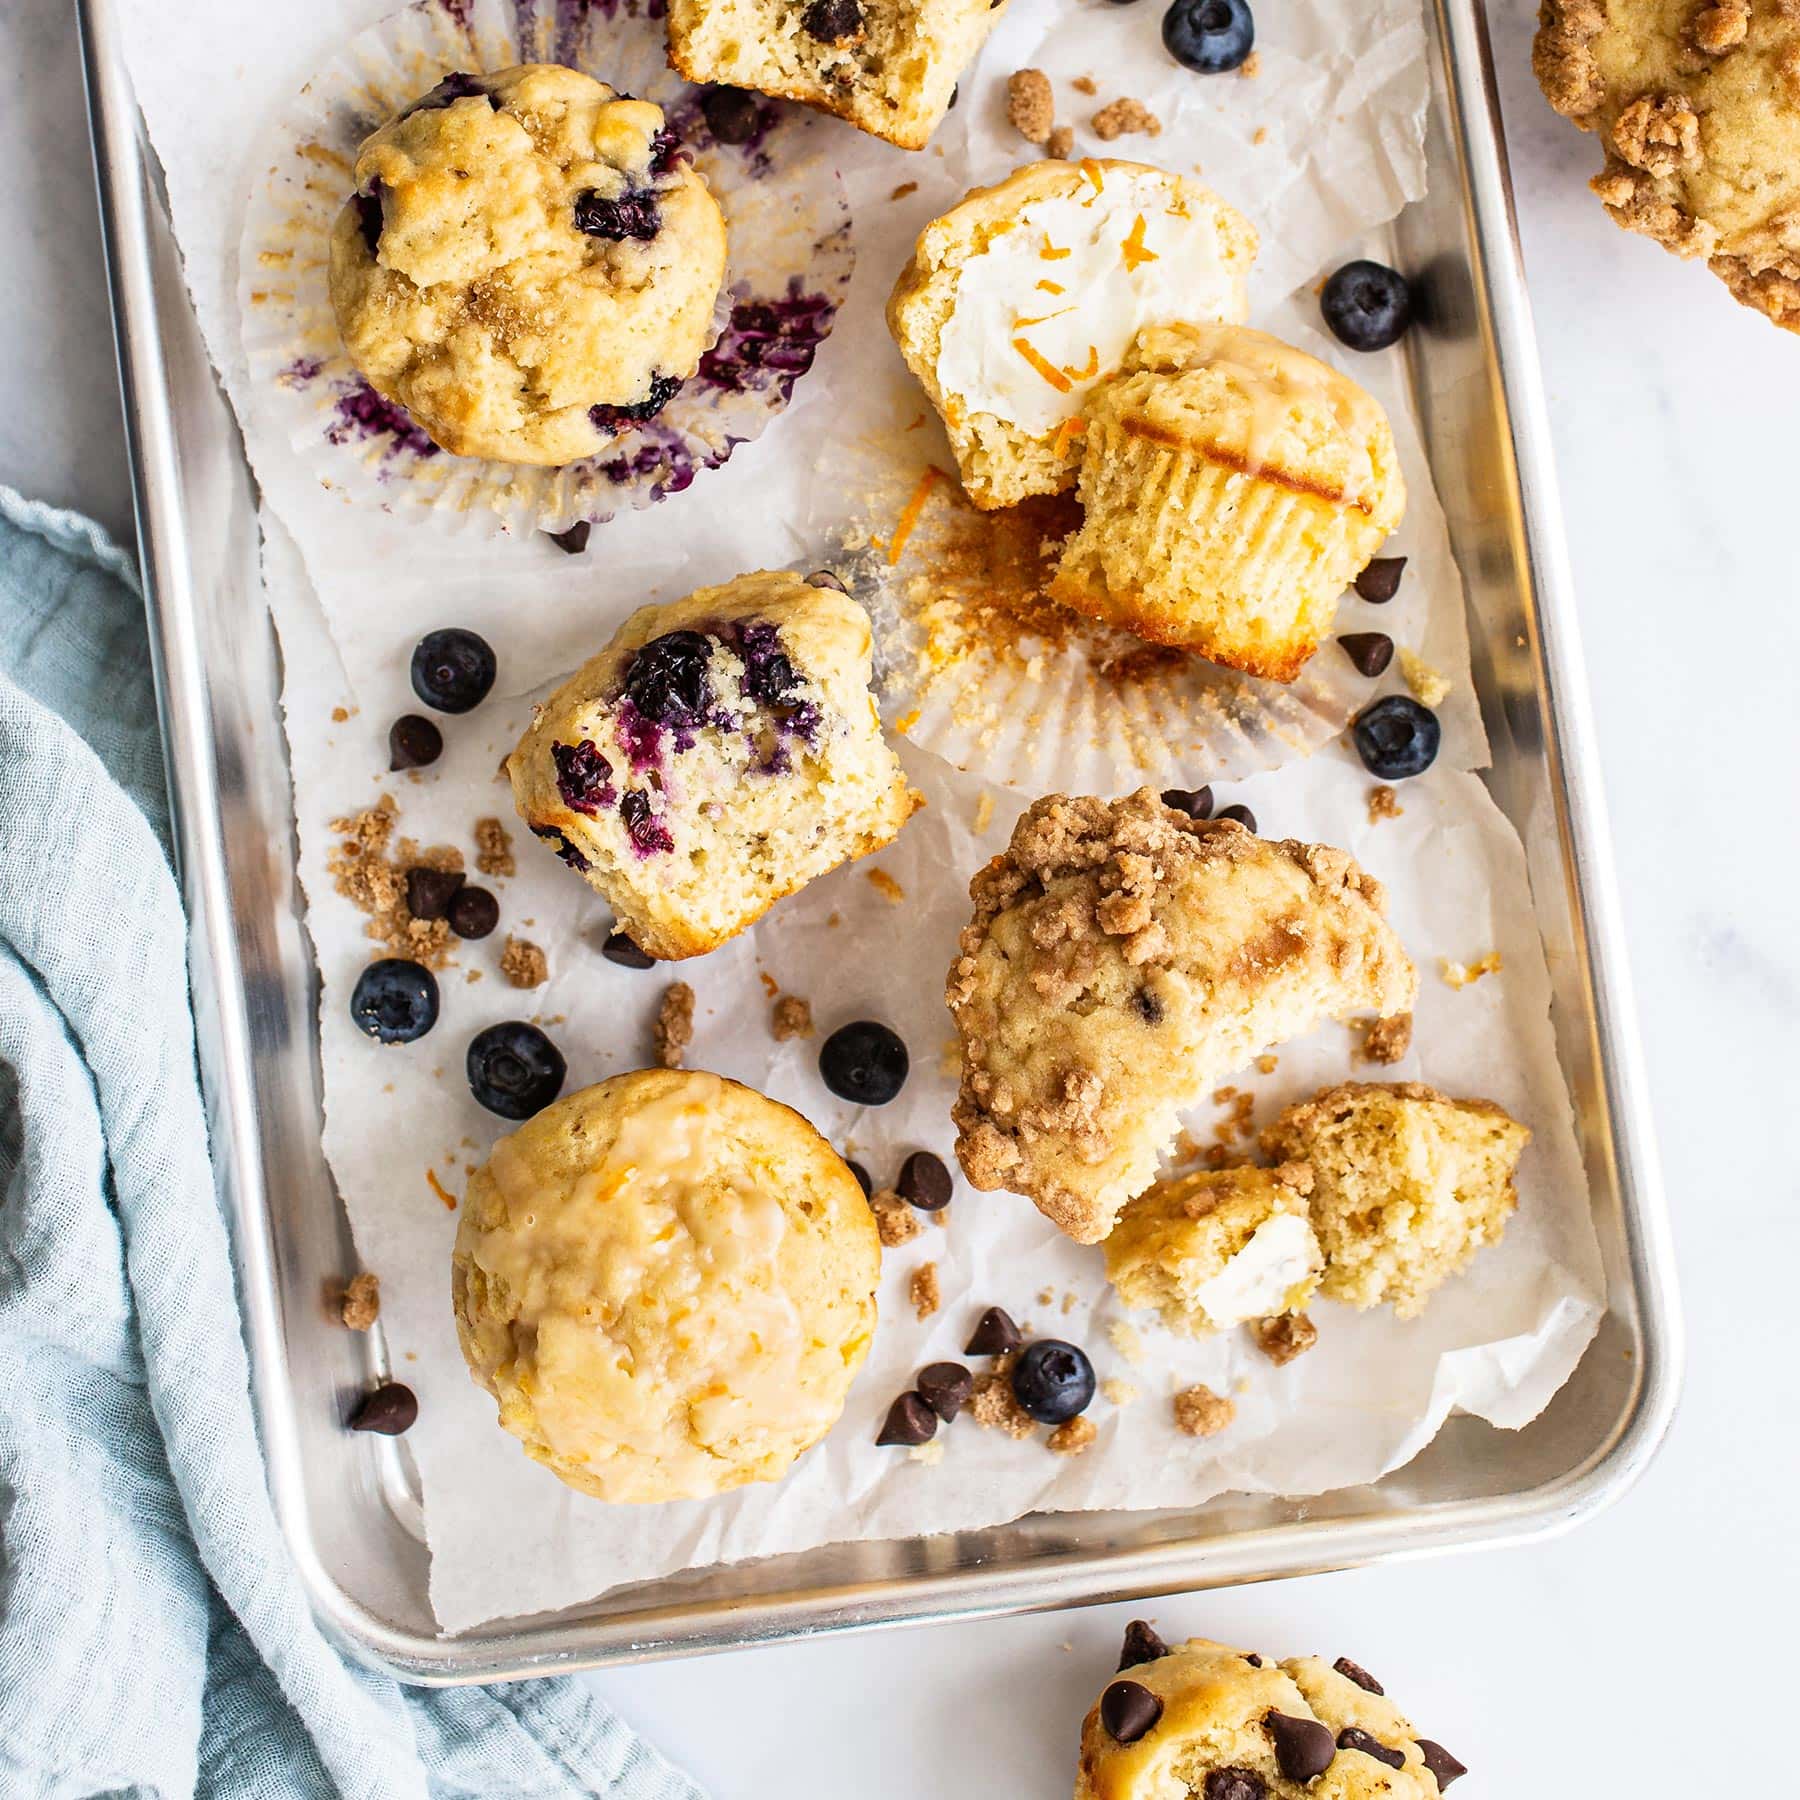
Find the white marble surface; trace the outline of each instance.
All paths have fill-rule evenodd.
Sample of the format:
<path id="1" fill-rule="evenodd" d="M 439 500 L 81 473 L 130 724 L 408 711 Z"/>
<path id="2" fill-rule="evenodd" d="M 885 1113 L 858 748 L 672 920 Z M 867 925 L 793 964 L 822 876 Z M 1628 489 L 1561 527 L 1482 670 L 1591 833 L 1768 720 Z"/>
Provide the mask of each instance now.
<path id="1" fill-rule="evenodd" d="M 1596 149 L 1547 111 L 1528 76 L 1529 0 L 1495 0 L 1511 150 L 1612 812 L 1629 939 L 1683 1277 L 1691 1349 L 1684 1401 L 1669 1445 L 1636 1492 L 1573 1536 L 1533 1548 L 1168 1600 L 1151 1607 L 1166 1634 L 1199 1631 L 1286 1652 L 1352 1653 L 1476 1771 L 1458 1794 L 1501 1797 L 1782 1791 L 1793 1757 L 1765 1760 L 1789 1732 L 1779 1670 L 1795 1638 L 1800 1571 L 1793 1530 L 1800 1322 L 1789 1292 L 1800 1243 L 1800 1182 L 1784 1139 L 1800 1100 L 1800 716 L 1791 689 L 1800 660 L 1800 559 L 1794 423 L 1800 416 L 1800 342 L 1735 306 L 1707 276 L 1614 229 L 1584 189 Z M 721 1796 L 965 1800 L 1067 1793 L 1075 1722 L 1110 1665 L 1127 1607 L 851 1639 L 621 1672 L 599 1679 L 601 1691 Z M 0 118 L 0 240 L 0 480 L 127 527 L 129 503 L 68 0 L 9 0 L 0 10 L 0 58 L 17 73 Z"/>

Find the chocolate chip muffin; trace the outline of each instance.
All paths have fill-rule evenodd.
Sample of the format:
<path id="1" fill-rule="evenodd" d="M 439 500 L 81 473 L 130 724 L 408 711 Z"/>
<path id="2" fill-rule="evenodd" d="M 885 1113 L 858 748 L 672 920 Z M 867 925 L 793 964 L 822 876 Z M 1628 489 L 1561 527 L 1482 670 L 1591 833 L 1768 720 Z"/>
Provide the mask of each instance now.
<path id="1" fill-rule="evenodd" d="M 1346 1657 L 1329 1664 L 1314 1656 L 1276 1662 L 1196 1637 L 1171 1648 L 1144 1624 L 1129 1625 L 1118 1672 L 1084 1719 L 1074 1800 L 1434 1800 L 1466 1770 L 1461 1761 L 1433 1740 L 1421 1738 L 1374 1677 Z"/>
<path id="2" fill-rule="evenodd" d="M 1651 237 L 1678 256 L 1703 259 L 1739 301 L 1786 329 L 1800 332 L 1800 4 L 1789 0 L 1543 0 L 1533 59 L 1539 82 L 1554 108 L 1602 139 L 1606 165 L 1591 184 L 1619 225 Z"/>
<path id="3" fill-rule="evenodd" d="M 975 911 L 948 979 L 946 996 L 962 1042 L 961 1088 L 953 1110 L 959 1160 L 974 1187 L 1026 1193 L 1065 1232 L 1084 1244 L 1104 1239 L 1125 1203 L 1148 1187 L 1177 1132 L 1179 1115 L 1260 1051 L 1335 1017 L 1407 1010 L 1416 992 L 1416 971 L 1383 917 L 1384 891 L 1340 849 L 1258 838 L 1234 820 L 1194 821 L 1145 789 L 1119 801 L 1050 795 L 1022 814 L 1008 847 L 970 883 Z"/>
<path id="4" fill-rule="evenodd" d="M 666 405 L 709 345 L 727 255 L 723 216 L 656 108 L 564 66 L 532 64 L 482 75 L 453 74 L 364 141 L 355 161 L 355 189 L 332 230 L 329 285 L 339 329 L 352 360 L 379 393 L 401 404 L 437 445 L 456 454 L 555 466 L 592 454 Z"/>

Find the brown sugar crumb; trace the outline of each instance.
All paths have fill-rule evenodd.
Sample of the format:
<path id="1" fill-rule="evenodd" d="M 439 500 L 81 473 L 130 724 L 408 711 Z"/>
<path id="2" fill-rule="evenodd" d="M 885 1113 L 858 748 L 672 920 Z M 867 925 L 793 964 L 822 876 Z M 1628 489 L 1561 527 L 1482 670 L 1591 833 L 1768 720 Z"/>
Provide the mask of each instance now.
<path id="1" fill-rule="evenodd" d="M 1464 964 L 1448 958 L 1439 958 L 1440 974 L 1445 983 L 1455 989 L 1461 989 L 1502 968 L 1502 954 L 1496 950 L 1485 954 L 1472 963 Z"/>
<path id="2" fill-rule="evenodd" d="M 1391 1064 L 1402 1060 L 1410 1049 L 1413 1031 L 1413 1016 L 1411 1012 L 1404 1012 L 1370 1021 L 1366 1027 L 1358 1054 L 1361 1060 L 1382 1064 Z"/>
<path id="3" fill-rule="evenodd" d="M 500 971 L 513 988 L 533 989 L 544 984 L 548 978 L 547 960 L 542 949 L 533 942 L 509 934 L 500 959 Z"/>
<path id="4" fill-rule="evenodd" d="M 333 708 L 330 716 L 333 723 L 344 723 L 350 718 L 350 712 L 344 707 L 340 705 Z"/>
<path id="5" fill-rule="evenodd" d="M 1383 784 L 1370 789 L 1367 799 L 1367 812 L 1369 823 L 1374 824 L 1383 820 L 1403 816 L 1404 809 L 1399 803 L 1396 790 L 1392 786 Z"/>
<path id="6" fill-rule="evenodd" d="M 330 852 L 326 862 L 336 890 L 367 916 L 366 935 L 390 955 L 412 960 L 432 969 L 442 969 L 450 959 L 453 940 L 446 920 L 416 920 L 407 908 L 405 869 L 410 866 L 461 867 L 461 853 L 446 845 L 425 851 L 403 839 L 392 856 L 389 852 L 398 812 L 391 796 L 383 794 L 372 807 L 330 823 L 341 840 Z"/>
<path id="7" fill-rule="evenodd" d="M 1264 1053 L 1256 1058 L 1254 1065 L 1258 1072 L 1266 1076 L 1275 1073 L 1279 1064 L 1279 1058 L 1273 1053 Z"/>
<path id="8" fill-rule="evenodd" d="M 1240 1090 L 1234 1085 L 1228 1084 L 1216 1089 L 1212 1096 L 1213 1103 L 1220 1106 L 1227 1105 L 1237 1098 Z"/>
<path id="9" fill-rule="evenodd" d="M 1054 92 L 1048 76 L 1038 69 L 1024 68 L 1013 73 L 1007 81 L 1007 110 L 1009 121 L 1029 143 L 1044 146 L 1054 125 Z"/>
<path id="10" fill-rule="evenodd" d="M 1253 49 L 1240 66 L 1238 72 L 1241 79 L 1253 79 L 1260 74 L 1261 65 L 1260 52 Z"/>
<path id="11" fill-rule="evenodd" d="M 923 1228 L 915 1211 L 891 1189 L 880 1189 L 871 1196 L 870 1205 L 874 1214 L 881 1245 L 890 1248 L 897 1247 L 917 1236 Z"/>
<path id="12" fill-rule="evenodd" d="M 873 868 L 865 872 L 866 878 L 870 885 L 887 900 L 895 904 L 900 904 L 905 899 L 905 891 L 901 883 L 883 869 Z"/>
<path id="13" fill-rule="evenodd" d="M 368 1331 L 379 1317 L 379 1278 L 370 1272 L 362 1272 L 351 1279 L 341 1298 L 339 1311 L 342 1323 L 351 1330 Z"/>
<path id="14" fill-rule="evenodd" d="M 477 847 L 476 868 L 481 874 L 510 878 L 517 871 L 509 833 L 499 818 L 489 817 L 477 821 L 473 831 Z"/>
<path id="15" fill-rule="evenodd" d="M 918 185 L 917 181 L 908 181 L 895 186 L 890 195 L 890 201 L 897 201 L 917 191 Z"/>
<path id="16" fill-rule="evenodd" d="M 914 1270 L 909 1281 L 909 1297 L 917 1318 L 922 1321 L 937 1313 L 941 1303 L 941 1291 L 936 1264 L 928 1261 Z"/>
<path id="17" fill-rule="evenodd" d="M 670 984 L 663 994 L 653 1030 L 653 1040 L 657 1061 L 664 1068 L 674 1069 L 682 1066 L 686 1048 L 692 1042 L 695 993 L 689 984 L 679 981 Z"/>
<path id="18" fill-rule="evenodd" d="M 1079 1455 L 1092 1445 L 1097 1436 L 1097 1429 L 1091 1420 L 1084 1415 L 1077 1415 L 1057 1427 L 1049 1434 L 1047 1445 L 1050 1450 L 1060 1455 L 1069 1456 Z"/>
<path id="19" fill-rule="evenodd" d="M 1235 1402 L 1201 1384 L 1176 1393 L 1173 1398 L 1173 1411 L 1177 1429 L 1184 1434 L 1195 1437 L 1209 1437 L 1222 1431 L 1234 1421 L 1236 1410 Z"/>
<path id="20" fill-rule="evenodd" d="M 969 1416 L 980 1426 L 1000 1429 L 1013 1438 L 1029 1437 L 1035 1428 L 1034 1422 L 1019 1405 L 1011 1385 L 1010 1370 L 1015 1358 L 1014 1352 L 996 1359 L 993 1367 L 975 1378 L 968 1410 Z"/>
<path id="21" fill-rule="evenodd" d="M 1317 1341 L 1319 1331 L 1308 1315 L 1302 1312 L 1259 1319 L 1252 1324 L 1251 1333 L 1258 1348 L 1274 1364 L 1281 1367 L 1311 1349 Z"/>
<path id="22" fill-rule="evenodd" d="M 1084 75 L 1073 78 L 1070 84 L 1075 91 L 1086 96 L 1094 96 L 1098 91 L 1098 86 L 1092 77 Z"/>
<path id="23" fill-rule="evenodd" d="M 783 995 L 776 999 L 771 1014 L 771 1029 L 773 1037 L 779 1042 L 810 1037 L 814 1031 L 810 1003 L 806 1000 L 794 995 Z"/>
<path id="24" fill-rule="evenodd" d="M 1128 134 L 1141 134 L 1153 137 L 1160 136 L 1163 128 L 1160 120 L 1140 101 L 1131 97 L 1121 97 L 1109 103 L 1095 113 L 1091 121 L 1092 129 L 1104 141 L 1111 141 Z"/>
<path id="25" fill-rule="evenodd" d="M 1057 160 L 1069 160 L 1073 155 L 1075 139 L 1073 128 L 1065 125 L 1057 125 L 1051 132 L 1045 146 L 1047 154 L 1050 158 Z"/>

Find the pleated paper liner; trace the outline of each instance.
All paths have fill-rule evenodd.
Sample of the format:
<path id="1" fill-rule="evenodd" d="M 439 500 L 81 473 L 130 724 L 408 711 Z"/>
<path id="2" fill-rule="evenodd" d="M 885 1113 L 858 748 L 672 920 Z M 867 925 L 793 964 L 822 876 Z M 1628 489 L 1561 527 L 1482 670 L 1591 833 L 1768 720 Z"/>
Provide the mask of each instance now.
<path id="1" fill-rule="evenodd" d="M 841 182 L 820 147 L 822 122 L 805 110 L 765 101 L 757 133 L 741 147 L 718 144 L 705 126 L 697 89 L 667 68 L 665 27 L 659 0 L 418 0 L 362 33 L 316 75 L 277 124 L 252 192 L 240 258 L 240 301 L 247 361 L 262 402 L 323 485 L 358 503 L 414 512 L 438 528 L 481 532 L 559 530 L 673 497 L 758 436 L 782 409 L 833 324 L 854 266 L 850 213 Z M 454 456 L 435 447 L 400 408 L 382 399 L 353 368 L 339 340 L 327 289 L 330 228 L 350 192 L 356 148 L 373 129 L 454 70 L 485 71 L 527 61 L 558 61 L 662 106 L 722 208 L 728 227 L 728 265 L 711 347 L 696 374 L 654 419 L 621 435 L 606 451 L 578 463 L 551 469 Z"/>

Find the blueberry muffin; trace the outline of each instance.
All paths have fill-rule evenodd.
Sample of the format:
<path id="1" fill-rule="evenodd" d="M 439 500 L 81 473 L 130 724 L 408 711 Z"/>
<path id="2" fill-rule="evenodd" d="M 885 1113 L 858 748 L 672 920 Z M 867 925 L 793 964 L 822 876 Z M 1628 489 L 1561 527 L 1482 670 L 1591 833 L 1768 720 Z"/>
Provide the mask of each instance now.
<path id="1" fill-rule="evenodd" d="M 1108 1279 L 1126 1307 L 1155 1309 L 1171 1329 L 1198 1336 L 1250 1321 L 1300 1311 L 1317 1287 L 1324 1261 L 1308 1215 L 1307 1196 L 1312 1184 L 1308 1165 L 1289 1162 L 1274 1170 L 1250 1167 L 1194 1173 L 1158 1182 L 1127 1203 L 1103 1246 Z"/>
<path id="2" fill-rule="evenodd" d="M 1375 1678 L 1347 1657 L 1330 1664 L 1313 1657 L 1275 1661 L 1198 1638 L 1170 1647 L 1140 1621 L 1128 1627 L 1119 1669 L 1083 1722 L 1074 1800 L 1434 1800 L 1467 1770 L 1457 1758 L 1434 1740 L 1421 1738 Z"/>
<path id="3" fill-rule="evenodd" d="M 946 996 L 962 1042 L 961 1086 L 953 1111 L 959 1160 L 974 1187 L 1024 1192 L 1063 1231 L 1084 1244 L 1104 1240 L 1125 1204 L 1152 1184 L 1159 1157 L 1174 1144 L 1180 1114 L 1261 1051 L 1330 1019 L 1409 1010 L 1416 990 L 1416 971 L 1383 916 L 1384 890 L 1341 850 L 1293 841 L 1266 842 L 1232 820 L 1196 821 L 1167 807 L 1148 788 L 1118 801 L 1050 795 L 1022 814 L 1009 843 L 970 883 L 975 910 L 948 979 Z"/>
<path id="4" fill-rule="evenodd" d="M 1618 225 L 1650 237 L 1680 257 L 1703 259 L 1738 300 L 1788 330 L 1800 331 L 1800 4 L 1785 0 L 1543 0 L 1533 63 L 1545 94 L 1556 109 L 1602 140 L 1605 166 L 1591 184 Z"/>
<path id="5" fill-rule="evenodd" d="M 363 142 L 355 160 L 355 190 L 332 230 L 329 285 L 339 329 L 352 360 L 378 392 L 404 406 L 434 442 L 454 454 L 556 466 L 592 454 L 666 405 L 710 343 L 727 254 L 723 216 L 654 105 L 625 97 L 580 72 L 554 65 L 526 65 L 485 75 L 453 74 Z"/>
<path id="6" fill-rule="evenodd" d="M 610 901 L 621 929 L 654 958 L 677 959 L 703 954 L 754 922 L 777 901 L 838 864 L 883 848 L 921 803 L 885 741 L 870 690 L 872 638 L 867 614 L 843 592 L 781 572 L 762 572 L 634 613 L 606 647 L 545 701 L 506 764 L 525 824 Z"/>
<path id="7" fill-rule="evenodd" d="M 887 304 L 889 331 L 945 423 L 965 489 L 976 506 L 988 510 L 1072 487 L 1080 462 L 1084 419 L 1093 390 L 1117 372 L 1141 327 L 1184 320 L 1242 320 L 1247 314 L 1246 279 L 1258 247 L 1255 232 L 1239 214 L 1198 182 L 1125 160 L 1089 160 L 1076 164 L 1052 160 L 1026 165 L 993 187 L 976 189 L 925 229 Z"/>
<path id="8" fill-rule="evenodd" d="M 475 1380 L 498 1400 L 501 1425 L 565 1483 L 606 1501 L 640 1503 L 698 1497 L 781 1477 L 834 1423 L 873 1338 L 881 1254 L 873 1216 L 850 1168 L 800 1115 L 739 1084 L 705 1073 L 645 1070 L 616 1077 L 555 1102 L 496 1145 L 470 1178 L 454 1246 L 452 1281 L 458 1339 Z"/>
<path id="9" fill-rule="evenodd" d="M 669 61 L 688 80 L 746 88 L 811 105 L 905 149 L 922 149 L 949 107 L 959 78 L 1005 12 L 1005 0 L 669 0 Z"/>
<path id="10" fill-rule="evenodd" d="M 1090 396 L 1078 478 L 1084 524 L 1065 545 L 1049 591 L 1059 603 L 1152 641 L 1197 652 L 1213 662 L 1278 681 L 1291 681 L 1330 630 L 1339 598 L 1401 520 L 1406 494 L 1389 421 L 1372 397 L 1336 369 L 1268 335 L 1231 323 L 1146 329 L 1133 345 L 1118 376 Z"/>
<path id="11" fill-rule="evenodd" d="M 1386 1303 L 1403 1319 L 1419 1314 L 1440 1284 L 1468 1265 L 1480 1248 L 1498 1242 L 1518 1201 L 1513 1176 L 1531 1134 L 1500 1107 L 1486 1100 L 1454 1100 L 1423 1084 L 1347 1084 L 1326 1090 L 1282 1113 L 1261 1137 L 1267 1155 L 1306 1159 L 1313 1176 L 1309 1210 L 1327 1260 L 1322 1286 L 1325 1296 L 1363 1308 Z"/>

